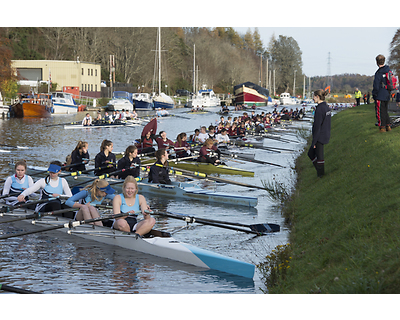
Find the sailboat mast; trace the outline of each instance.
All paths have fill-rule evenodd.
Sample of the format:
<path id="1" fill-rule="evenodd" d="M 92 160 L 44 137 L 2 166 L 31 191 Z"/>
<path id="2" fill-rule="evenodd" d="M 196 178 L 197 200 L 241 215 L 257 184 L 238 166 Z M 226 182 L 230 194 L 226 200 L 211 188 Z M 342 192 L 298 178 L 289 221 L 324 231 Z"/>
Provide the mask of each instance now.
<path id="1" fill-rule="evenodd" d="M 158 65 L 158 78 L 159 76 L 158 89 L 159 90 L 158 92 L 160 96 L 161 92 L 161 29 L 162 28 L 158 27 L 158 46 L 159 44 L 158 53 L 159 62 Z"/>
<path id="2" fill-rule="evenodd" d="M 194 46 L 194 54 L 193 58 L 194 56 L 193 61 L 193 93 L 197 92 L 196 91 L 195 86 L 195 80 L 196 82 L 195 77 L 196 74 L 195 69 L 195 43 Z"/>

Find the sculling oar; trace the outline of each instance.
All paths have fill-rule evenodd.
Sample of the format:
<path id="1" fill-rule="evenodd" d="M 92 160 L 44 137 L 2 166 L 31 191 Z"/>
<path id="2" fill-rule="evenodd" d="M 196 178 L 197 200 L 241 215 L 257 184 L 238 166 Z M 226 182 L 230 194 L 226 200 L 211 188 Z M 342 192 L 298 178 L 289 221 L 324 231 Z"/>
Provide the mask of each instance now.
<path id="1" fill-rule="evenodd" d="M 2 284 L 0 284 L 0 290 L 17 293 L 24 294 L 40 294 L 42 293 L 32 291 L 19 288 Z"/>
<path id="2" fill-rule="evenodd" d="M 77 163 L 69 165 L 61 166 L 61 170 L 66 170 L 64 169 L 80 165 L 86 163 L 86 161 L 84 161 L 80 163 Z M 48 173 L 48 169 L 40 171 L 39 171 L 30 175 L 31 177 L 34 176 L 46 173 L 47 171 Z"/>
<path id="3" fill-rule="evenodd" d="M 0 144 L 1 147 L 5 147 L 19 149 L 29 149 L 29 147 L 21 146 L 16 145 L 18 146 L 16 146 L 4 144 Z"/>
<path id="4" fill-rule="evenodd" d="M 1 199 L 14 196 L 17 196 L 21 193 L 12 193 L 8 194 L 0 196 L 0 200 Z M 4 180 L 2 181 L 0 181 L 1 184 L 3 181 L 6 181 Z"/>
<path id="5" fill-rule="evenodd" d="M 82 185 L 95 180 L 98 179 L 104 179 L 109 177 L 115 174 L 116 173 L 123 172 L 130 169 L 121 169 L 109 173 L 98 176 L 95 177 L 88 180 L 86 180 L 80 183 L 73 185 L 72 188 L 74 188 L 78 186 Z"/>
<path id="6" fill-rule="evenodd" d="M 136 211 L 138 212 L 130 213 L 122 213 L 109 215 L 106 217 L 101 217 L 84 220 L 79 221 L 73 220 L 72 220 L 67 223 L 42 229 L 22 232 L 17 233 L 7 234 L 0 235 L 0 240 L 2 240 L 15 237 L 37 233 L 50 231 L 65 228 L 71 229 L 75 227 L 83 225 L 106 220 L 110 219 L 114 219 L 131 215 L 137 215 L 141 213 L 141 211 Z"/>
<path id="7" fill-rule="evenodd" d="M 0 220 L 0 224 L 5 223 L 11 223 L 17 221 L 25 220 L 30 219 L 39 219 L 42 217 L 47 216 L 60 214 L 73 211 L 77 211 L 77 208 L 66 208 L 68 209 L 63 209 L 50 212 L 34 212 L 33 214 L 22 216 L 7 220 Z"/>
<path id="8" fill-rule="evenodd" d="M 231 156 L 232 158 L 236 158 L 245 161 L 252 162 L 262 164 L 266 164 L 275 166 L 283 168 L 285 168 L 284 166 L 277 164 L 265 161 L 258 160 L 254 159 L 251 159 L 246 157 L 231 153 L 226 153 L 222 151 L 221 150 L 221 154 L 227 156 Z"/>
<path id="9" fill-rule="evenodd" d="M 266 224 L 268 223 L 260 224 L 255 224 L 249 225 L 238 223 L 206 219 L 176 213 L 168 212 L 162 212 L 157 210 L 152 213 L 158 215 L 169 217 L 171 218 L 183 220 L 188 223 L 193 223 L 195 222 L 203 224 L 227 229 L 260 235 L 265 235 L 266 233 L 279 232 L 280 230 L 280 226 L 276 224 Z M 235 227 L 237 226 L 247 228 L 251 229 L 249 230 Z"/>
<path id="10" fill-rule="evenodd" d="M 45 127 L 61 126 L 62 125 L 72 125 L 82 123 L 82 119 L 81 121 L 69 122 L 65 123 L 61 123 L 55 124 L 45 125 Z"/>
<path id="11" fill-rule="evenodd" d="M 4 213 L 12 211 L 15 209 L 22 208 L 31 205 L 33 205 L 41 203 L 46 202 L 57 199 L 58 198 L 53 197 L 49 197 L 51 198 L 42 199 L 34 201 L 30 201 L 12 206 L 13 205 L 7 205 L 3 206 L 0 210 L 0 213 Z"/>
<path id="12" fill-rule="evenodd" d="M 245 187 L 254 188 L 260 189 L 265 191 L 267 190 L 263 187 L 243 183 L 235 181 L 222 178 L 212 177 L 214 176 L 209 176 L 205 173 L 195 172 L 187 170 L 181 169 L 176 170 L 175 168 L 171 167 L 170 166 L 171 172 L 172 174 L 183 175 L 182 173 L 184 173 L 189 176 L 194 178 L 203 179 L 214 180 L 212 181 L 227 183 Z"/>

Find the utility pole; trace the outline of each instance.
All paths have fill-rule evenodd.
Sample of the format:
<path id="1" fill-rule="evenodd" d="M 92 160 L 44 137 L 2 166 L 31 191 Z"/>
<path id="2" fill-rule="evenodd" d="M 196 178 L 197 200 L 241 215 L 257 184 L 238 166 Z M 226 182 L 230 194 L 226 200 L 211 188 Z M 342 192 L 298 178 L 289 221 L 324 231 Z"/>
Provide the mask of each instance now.
<path id="1" fill-rule="evenodd" d="M 295 88 L 296 73 L 297 70 L 294 70 L 294 77 L 293 92 L 293 96 L 296 97 Z"/>

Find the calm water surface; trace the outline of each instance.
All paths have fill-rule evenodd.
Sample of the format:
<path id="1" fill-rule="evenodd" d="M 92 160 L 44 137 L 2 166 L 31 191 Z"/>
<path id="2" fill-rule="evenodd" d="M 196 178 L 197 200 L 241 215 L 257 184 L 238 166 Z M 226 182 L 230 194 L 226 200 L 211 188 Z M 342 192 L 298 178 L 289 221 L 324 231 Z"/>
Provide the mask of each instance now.
<path id="1" fill-rule="evenodd" d="M 0 241 L 0 283 L 11 285 L 44 293 L 162 293 L 182 294 L 191 293 L 262 293 L 260 288 L 265 289 L 257 269 L 253 280 L 228 275 L 222 272 L 208 271 L 176 262 L 69 236 L 63 233 L 54 231 Z M 250 224 L 266 222 L 281 224 L 281 232 L 267 236 L 259 237 L 209 226 L 196 225 L 174 234 L 175 239 L 254 264 L 260 262 L 276 245 L 288 243 L 288 231 L 278 208 L 262 190 L 208 182 L 205 186 L 219 191 L 241 194 L 245 193 L 259 198 L 255 210 L 236 206 L 213 205 L 195 201 L 185 201 L 145 196 L 152 208 L 193 215 L 199 217 Z M 0 148 L 11 153 L 0 153 L 0 179 L 6 178 L 10 173 L 8 163 L 12 160 L 26 159 L 29 165 L 47 166 L 51 160 L 63 160 L 73 150 L 79 140 L 88 141 L 91 159 L 95 157 L 104 138 L 114 142 L 114 152 L 122 152 L 139 137 L 143 127 L 88 129 L 65 129 L 61 126 L 45 126 L 81 120 L 84 116 L 84 112 L 76 115 L 60 115 L 45 119 L 12 119 L 0 120 L 0 144 L 29 147 L 25 149 Z M 255 149 L 256 159 L 284 165 L 285 169 L 272 166 L 240 162 L 226 161 L 228 165 L 253 170 L 256 177 L 221 175 L 223 178 L 261 186 L 261 181 L 274 178 L 290 186 L 295 176 L 291 168 L 299 152 L 278 154 Z M 186 109 L 178 109 L 171 112 L 191 119 L 171 117 L 158 120 L 158 132 L 163 129 L 174 142 L 179 132 L 190 132 L 202 125 L 214 124 L 220 117 L 214 112 L 196 115 L 185 114 Z M 285 143 L 265 138 L 263 145 L 300 150 L 304 147 L 304 141 L 291 134 L 283 134 L 284 139 L 290 139 L 294 143 Z M 11 232 L 32 229 L 28 223 L 13 224 L 0 224 L 0 232 Z M 182 221 L 156 217 L 158 226 L 176 227 L 185 225 Z M 309 122 L 302 122 L 297 126 L 310 128 Z M 264 111 L 273 109 L 264 106 Z"/>

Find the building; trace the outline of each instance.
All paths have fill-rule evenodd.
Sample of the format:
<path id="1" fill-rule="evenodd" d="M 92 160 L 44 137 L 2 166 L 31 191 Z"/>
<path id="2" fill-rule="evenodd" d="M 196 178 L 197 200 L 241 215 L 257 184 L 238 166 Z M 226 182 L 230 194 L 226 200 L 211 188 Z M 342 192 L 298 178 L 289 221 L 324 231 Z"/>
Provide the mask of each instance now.
<path id="1" fill-rule="evenodd" d="M 40 81 L 48 83 L 49 80 L 57 85 L 56 91 L 72 92 L 75 96 L 77 93 L 82 96 L 97 98 L 101 98 L 101 66 L 97 63 L 74 61 L 50 60 L 12 60 L 12 67 L 17 70 L 20 80 L 25 80 L 37 82 Z"/>

